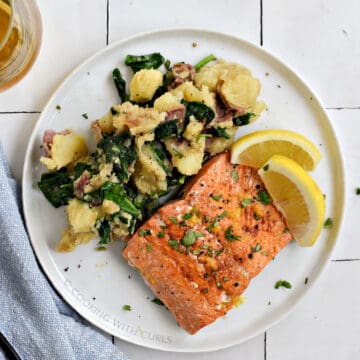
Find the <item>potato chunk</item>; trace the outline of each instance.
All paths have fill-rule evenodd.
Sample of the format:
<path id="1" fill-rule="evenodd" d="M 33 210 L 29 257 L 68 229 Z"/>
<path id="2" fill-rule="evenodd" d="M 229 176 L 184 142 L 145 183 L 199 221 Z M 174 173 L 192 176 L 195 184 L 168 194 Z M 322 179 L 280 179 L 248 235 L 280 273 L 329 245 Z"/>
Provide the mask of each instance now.
<path id="1" fill-rule="evenodd" d="M 95 225 L 98 214 L 97 210 L 94 208 L 89 208 L 88 204 L 81 201 L 75 198 L 70 200 L 66 210 L 67 215 L 70 226 L 73 233 L 81 233 L 90 232 L 94 230 Z"/>
<path id="2" fill-rule="evenodd" d="M 181 174 L 188 175 L 193 175 L 197 173 L 201 168 L 204 154 L 205 146 L 205 138 L 201 137 L 190 142 L 184 141 L 180 142 L 176 139 L 172 138 L 168 138 L 164 140 L 167 149 L 170 153 L 172 157 L 172 162 L 174 166 L 178 169 Z"/>
<path id="3" fill-rule="evenodd" d="M 166 112 L 183 107 L 183 106 L 175 95 L 169 92 L 167 92 L 155 100 L 154 104 L 154 108 L 161 112 Z"/>
<path id="4" fill-rule="evenodd" d="M 259 94 L 261 86 L 259 80 L 256 79 L 248 75 L 239 74 L 234 77 L 223 80 L 219 82 L 218 89 L 220 95 L 224 102 L 232 109 L 246 112 L 251 110 L 254 105 Z"/>
<path id="5" fill-rule="evenodd" d="M 70 132 L 65 134 L 55 134 L 50 145 L 49 157 L 41 157 L 40 160 L 50 170 L 57 170 L 70 164 L 74 162 L 84 156 L 88 155 L 88 149 L 84 137 L 75 133 L 71 129 Z"/>
<path id="6" fill-rule="evenodd" d="M 151 131 L 161 122 L 165 120 L 166 113 L 157 110 L 152 108 L 143 108 L 133 104 L 129 102 L 124 102 L 119 109 L 119 114 L 113 117 L 113 126 L 117 129 L 119 133 L 129 128 L 131 135 L 137 135 Z"/>
<path id="7" fill-rule="evenodd" d="M 135 73 L 131 80 L 130 85 L 130 100 L 140 103 L 148 102 L 154 95 L 158 87 L 162 85 L 163 81 L 163 77 L 162 73 L 158 70 L 152 69 L 144 69 Z"/>

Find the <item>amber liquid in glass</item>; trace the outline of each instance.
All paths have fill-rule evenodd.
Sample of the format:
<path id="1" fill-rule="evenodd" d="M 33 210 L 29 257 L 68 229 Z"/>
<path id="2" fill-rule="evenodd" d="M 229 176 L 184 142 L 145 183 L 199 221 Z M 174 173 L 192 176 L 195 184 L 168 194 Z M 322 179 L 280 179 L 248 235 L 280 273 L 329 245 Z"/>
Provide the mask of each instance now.
<path id="1" fill-rule="evenodd" d="M 0 69 L 3 68 L 15 57 L 19 50 L 21 45 L 21 33 L 19 28 L 16 24 L 16 20 L 14 18 L 11 29 L 8 29 L 12 19 L 12 11 L 8 1 L 4 0 L 0 0 L 0 57 Z M 4 44 L 3 41 L 8 34 L 9 34 L 7 41 Z"/>

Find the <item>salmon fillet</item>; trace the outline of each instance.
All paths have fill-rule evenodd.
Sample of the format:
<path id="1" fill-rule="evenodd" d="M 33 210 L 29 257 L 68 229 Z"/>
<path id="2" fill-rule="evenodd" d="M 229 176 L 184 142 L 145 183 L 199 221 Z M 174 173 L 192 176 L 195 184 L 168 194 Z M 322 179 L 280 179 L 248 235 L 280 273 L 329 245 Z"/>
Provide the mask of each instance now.
<path id="1" fill-rule="evenodd" d="M 259 199 L 264 188 L 255 168 L 229 164 L 229 153 L 223 153 L 212 158 L 190 182 L 186 187 L 182 199 L 169 203 L 161 208 L 143 224 L 128 242 L 122 254 L 128 263 L 139 271 L 144 280 L 169 309 L 179 324 L 192 335 L 224 314 L 240 301 L 240 297 L 252 278 L 260 272 L 292 238 L 281 215 L 272 204 L 263 204 Z"/>

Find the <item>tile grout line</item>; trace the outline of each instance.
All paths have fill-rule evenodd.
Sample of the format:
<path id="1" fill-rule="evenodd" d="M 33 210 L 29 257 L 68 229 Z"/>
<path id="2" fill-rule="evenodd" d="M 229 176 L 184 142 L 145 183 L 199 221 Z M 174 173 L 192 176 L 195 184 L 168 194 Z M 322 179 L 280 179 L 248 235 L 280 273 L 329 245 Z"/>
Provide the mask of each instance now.
<path id="1" fill-rule="evenodd" d="M 267 333 L 265 330 L 264 335 L 264 360 L 267 360 Z"/>
<path id="2" fill-rule="evenodd" d="M 39 114 L 42 112 L 40 111 L 0 111 L 0 115 L 11 114 Z"/>
<path id="3" fill-rule="evenodd" d="M 107 0 L 106 5 L 106 47 L 109 43 L 109 0 Z"/>
<path id="4" fill-rule="evenodd" d="M 331 259 L 331 262 L 345 262 L 360 261 L 360 258 L 347 258 L 341 259 L 342 258 L 338 259 Z"/>
<path id="5" fill-rule="evenodd" d="M 260 0 L 260 46 L 263 46 L 263 0 Z"/>
<path id="6" fill-rule="evenodd" d="M 346 106 L 342 107 L 325 107 L 326 109 L 335 110 L 344 110 L 342 109 L 349 110 L 359 110 L 360 108 L 360 106 Z"/>

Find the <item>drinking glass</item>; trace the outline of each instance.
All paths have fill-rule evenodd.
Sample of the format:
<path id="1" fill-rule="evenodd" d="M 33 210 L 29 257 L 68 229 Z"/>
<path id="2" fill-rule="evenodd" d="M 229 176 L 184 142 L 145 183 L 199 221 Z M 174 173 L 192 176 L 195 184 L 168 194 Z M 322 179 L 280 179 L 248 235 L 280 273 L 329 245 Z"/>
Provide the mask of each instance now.
<path id="1" fill-rule="evenodd" d="M 22 79 L 32 66 L 38 54 L 40 47 L 42 35 L 42 27 L 40 14 L 37 6 L 35 0 L 0 0 L 0 91 L 7 89 Z"/>

